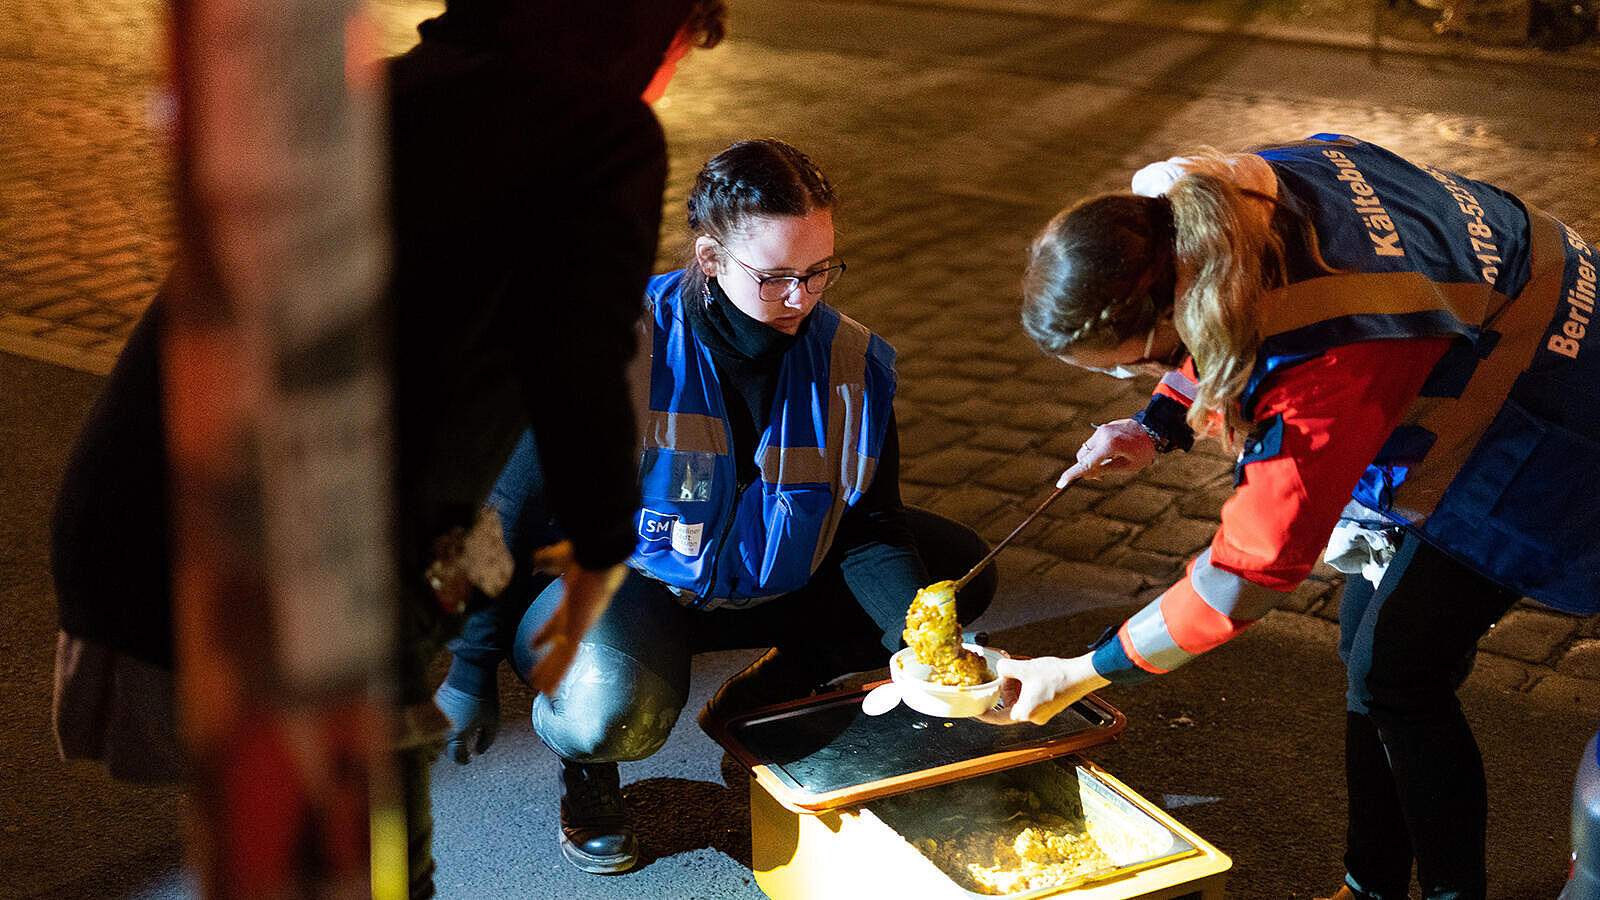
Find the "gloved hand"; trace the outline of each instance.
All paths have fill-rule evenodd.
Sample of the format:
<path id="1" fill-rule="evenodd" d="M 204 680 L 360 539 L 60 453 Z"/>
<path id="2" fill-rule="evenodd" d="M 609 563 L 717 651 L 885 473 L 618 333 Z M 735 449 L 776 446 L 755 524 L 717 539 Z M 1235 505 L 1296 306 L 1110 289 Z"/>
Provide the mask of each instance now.
<path id="1" fill-rule="evenodd" d="M 1099 478 L 1112 474 L 1132 475 L 1147 466 L 1156 456 L 1155 441 L 1140 423 L 1128 417 L 1099 426 L 1077 451 L 1075 464 L 1063 472 L 1055 486 L 1061 487 L 1079 478 Z"/>
<path id="2" fill-rule="evenodd" d="M 473 754 L 482 754 L 487 751 L 497 737 L 499 726 L 499 716 L 497 690 L 490 681 L 492 697 L 482 698 L 469 694 L 446 683 L 441 684 L 434 696 L 434 703 L 449 719 L 450 729 L 446 744 L 446 752 L 457 764 L 468 764 Z"/>
<path id="3" fill-rule="evenodd" d="M 1092 653 L 1070 658 L 1044 657 L 1023 660 L 1003 658 L 996 665 L 996 674 L 1002 678 L 1001 697 L 1005 708 L 988 711 L 978 718 L 993 724 L 1009 724 L 1027 721 L 1036 724 L 1044 724 L 1055 715 L 1090 692 L 1111 683 L 1096 671 L 1092 663 Z"/>

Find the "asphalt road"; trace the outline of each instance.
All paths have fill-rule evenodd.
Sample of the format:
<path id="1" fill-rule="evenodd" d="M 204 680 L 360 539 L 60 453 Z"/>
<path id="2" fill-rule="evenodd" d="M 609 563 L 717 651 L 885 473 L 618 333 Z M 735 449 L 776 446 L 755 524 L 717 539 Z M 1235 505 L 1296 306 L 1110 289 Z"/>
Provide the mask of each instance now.
<path id="1" fill-rule="evenodd" d="M 1095 421 L 1136 409 L 1147 383 L 1116 383 L 1041 359 L 1016 327 L 1016 289 L 1025 242 L 1060 205 L 1085 193 L 1122 186 L 1138 165 L 1202 144 L 1226 148 L 1323 131 L 1343 131 L 1513 190 L 1591 236 L 1600 236 L 1600 120 L 1594 72 L 1352 49 L 891 3 L 739 0 L 729 43 L 687 61 L 660 111 L 674 153 L 661 267 L 677 264 L 683 190 L 701 160 L 738 137 L 783 137 L 812 153 L 842 194 L 839 245 L 852 268 L 829 299 L 889 338 L 899 348 L 906 496 L 1000 537 L 1033 505 Z M 1330 892 L 1342 871 L 1341 678 L 1329 608 L 1336 581 L 1321 571 L 1288 607 L 1182 672 L 1136 688 L 1103 692 L 1131 721 L 1121 740 L 1092 758 L 1234 858 L 1230 897 L 1277 900 Z M 183 897 L 178 792 L 124 787 L 54 758 L 47 717 L 54 624 L 43 524 L 69 440 L 99 383 L 96 375 L 0 353 L 0 600 L 12 616 L 0 643 L 0 897 Z M 686 717 L 663 751 L 622 771 L 647 856 L 638 871 L 614 879 L 585 876 L 562 863 L 556 846 L 555 763 L 530 732 L 525 689 L 503 676 L 504 733 L 490 755 L 468 767 L 436 766 L 439 882 L 442 897 L 752 898 L 745 776 Z M 1089 488 L 1062 502 L 1001 557 L 1002 597 L 985 621 L 997 645 L 1021 653 L 1071 652 L 1165 586 L 1208 536 L 1228 483 L 1226 458 L 1209 450 L 1164 461 L 1123 491 Z M 1600 691 L 1576 659 L 1595 627 L 1527 609 L 1492 635 L 1462 698 L 1482 742 L 1491 785 L 1491 898 L 1553 898 L 1565 873 L 1567 795 L 1578 752 L 1600 718 Z M 107 78 L 68 78 L 67 99 L 25 106 L 24 125 L 72 114 L 72 90 L 89 91 L 117 109 L 142 107 L 153 56 L 70 30 L 40 34 L 31 73 L 93 73 L 102 43 L 117 61 Z M 141 188 L 158 181 L 152 158 L 93 155 L 144 127 L 112 116 L 88 118 L 61 161 L 17 150 L 3 160 L 62 204 L 117 174 L 94 169 L 74 180 L 48 177 L 74 158 L 117 159 Z M 698 660 L 689 712 L 752 654 L 726 653 Z M 382 3 L 394 48 L 428 4 Z M 0 291 L 0 305 L 40 312 L 15 282 Z M 154 207 L 147 220 L 160 223 L 161 200 L 146 190 L 118 203 Z M 23 234 L 17 209 L 0 205 L 10 234 Z M 60 2 L 70 15 L 94 16 L 96 6 Z M 108 8 L 127 21 L 147 23 L 121 2 Z M 13 36 L 0 55 L 31 52 Z"/>

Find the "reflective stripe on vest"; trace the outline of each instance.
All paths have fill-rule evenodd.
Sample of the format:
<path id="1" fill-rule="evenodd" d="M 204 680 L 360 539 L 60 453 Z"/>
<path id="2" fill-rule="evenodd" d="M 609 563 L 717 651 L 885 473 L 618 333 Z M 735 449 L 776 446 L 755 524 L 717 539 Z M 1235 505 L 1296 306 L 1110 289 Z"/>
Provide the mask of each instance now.
<path id="1" fill-rule="evenodd" d="M 818 304 L 801 339 L 787 352 L 780 372 L 770 417 L 753 453 L 761 475 L 755 483 L 739 490 L 720 383 L 708 349 L 695 339 L 685 323 L 680 293 L 681 273 L 670 273 L 650 281 L 651 312 L 649 402 L 641 417 L 641 484 L 645 503 L 637 523 L 639 541 L 631 563 L 646 574 L 702 597 L 704 606 L 745 606 L 804 586 L 828 552 L 843 516 L 872 483 L 889 418 L 894 390 L 893 349 L 862 326 L 828 306 Z"/>
<path id="2" fill-rule="evenodd" d="M 1592 613 L 1600 604 L 1600 480 L 1587 471 L 1600 457 L 1600 410 L 1593 393 L 1600 384 L 1600 350 L 1582 351 L 1593 303 L 1595 250 L 1560 223 L 1488 185 L 1410 164 L 1372 144 L 1326 137 L 1261 153 L 1279 174 L 1288 201 L 1308 211 L 1327 260 L 1340 273 L 1302 279 L 1265 297 L 1260 324 L 1261 350 L 1240 406 L 1248 418 L 1264 378 L 1337 345 L 1387 337 L 1458 336 L 1358 484 L 1354 499 L 1394 521 L 1413 527 L 1438 546 L 1493 579 L 1558 608 Z M 1394 230 L 1372 231 L 1374 208 Z"/>

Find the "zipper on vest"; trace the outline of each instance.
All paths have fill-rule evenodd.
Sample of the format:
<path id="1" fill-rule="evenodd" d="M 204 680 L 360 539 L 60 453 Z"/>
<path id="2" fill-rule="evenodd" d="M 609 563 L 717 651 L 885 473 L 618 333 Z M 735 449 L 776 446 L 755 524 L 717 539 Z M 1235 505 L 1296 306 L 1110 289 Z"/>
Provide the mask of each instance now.
<path id="1" fill-rule="evenodd" d="M 722 532 L 718 540 L 712 564 L 711 578 L 707 589 L 714 589 L 718 582 L 717 576 L 722 558 L 722 552 L 737 518 L 737 513 L 744 493 L 754 482 L 738 482 L 730 512 L 726 519 Z M 694 608 L 702 608 L 710 601 L 710 597 L 702 595 L 698 597 L 694 604 Z"/>

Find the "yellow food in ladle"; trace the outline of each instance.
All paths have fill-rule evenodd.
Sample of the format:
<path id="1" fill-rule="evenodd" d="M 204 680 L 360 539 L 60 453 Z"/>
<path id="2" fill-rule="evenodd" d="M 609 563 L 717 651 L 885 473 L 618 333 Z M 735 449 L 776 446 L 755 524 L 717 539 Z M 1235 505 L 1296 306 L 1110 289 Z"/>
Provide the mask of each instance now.
<path id="1" fill-rule="evenodd" d="M 955 581 L 944 580 L 919 589 L 908 611 L 903 639 L 913 649 L 918 661 L 932 667 L 931 681 L 952 686 L 971 686 L 991 680 L 984 658 L 962 646 L 954 599 Z"/>

